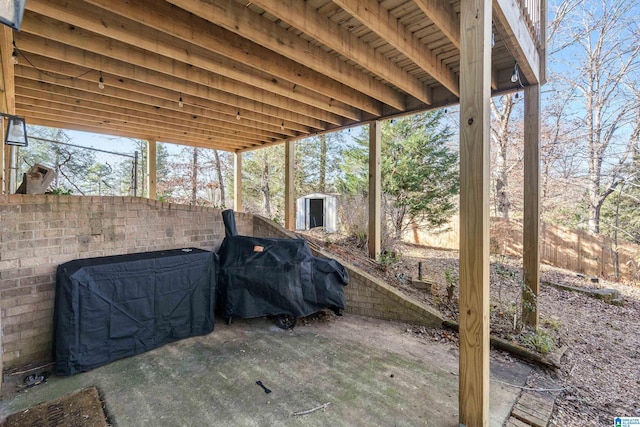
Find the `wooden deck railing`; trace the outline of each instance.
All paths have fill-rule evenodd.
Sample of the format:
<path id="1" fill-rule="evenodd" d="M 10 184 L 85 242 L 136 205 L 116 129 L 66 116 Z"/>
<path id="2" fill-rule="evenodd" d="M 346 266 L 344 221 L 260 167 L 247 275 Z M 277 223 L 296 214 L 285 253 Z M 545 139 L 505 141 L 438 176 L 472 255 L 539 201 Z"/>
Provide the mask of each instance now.
<path id="1" fill-rule="evenodd" d="M 542 31 L 546 22 L 545 16 L 546 10 L 546 0 L 517 0 L 527 23 L 528 28 L 531 35 L 538 48 L 543 44 L 544 31 Z"/>

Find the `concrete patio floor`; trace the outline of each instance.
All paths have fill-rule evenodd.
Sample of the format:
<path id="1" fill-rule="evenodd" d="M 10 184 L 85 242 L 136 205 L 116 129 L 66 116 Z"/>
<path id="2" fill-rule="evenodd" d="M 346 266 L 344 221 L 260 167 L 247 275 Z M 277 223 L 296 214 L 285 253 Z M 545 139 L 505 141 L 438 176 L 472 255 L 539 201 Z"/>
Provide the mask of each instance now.
<path id="1" fill-rule="evenodd" d="M 458 427 L 458 349 L 452 344 L 432 342 L 406 332 L 407 325 L 348 315 L 330 321 L 313 321 L 307 326 L 300 325 L 292 331 L 280 330 L 268 319 L 237 320 L 230 327 L 218 321 L 212 334 L 180 341 L 140 355 L 117 361 L 89 372 L 67 377 L 53 377 L 46 383 L 15 394 L 10 393 L 11 384 L 6 383 L 0 407 L 2 417 L 88 386 L 96 386 L 104 400 L 110 423 L 118 427 L 159 426 L 416 426 Z M 522 386 L 532 369 L 526 364 L 492 356 L 491 407 L 491 426 L 502 426 L 521 390 L 504 383 Z M 294 412 L 310 409 L 329 402 L 328 408 L 303 416 L 292 416 Z M 273 391 L 268 395 L 255 383 L 261 381 Z"/>

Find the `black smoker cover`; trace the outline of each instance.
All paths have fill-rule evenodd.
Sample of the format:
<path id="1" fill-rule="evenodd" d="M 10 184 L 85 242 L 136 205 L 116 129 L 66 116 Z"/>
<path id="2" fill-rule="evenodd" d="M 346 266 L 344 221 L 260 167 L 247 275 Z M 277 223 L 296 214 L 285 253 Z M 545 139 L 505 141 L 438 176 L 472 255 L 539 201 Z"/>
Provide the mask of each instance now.
<path id="1" fill-rule="evenodd" d="M 314 257 L 305 240 L 282 238 L 262 238 L 237 235 L 232 210 L 223 211 L 226 235 L 219 252 L 220 260 L 220 272 L 218 287 L 218 302 L 222 306 L 225 318 L 229 319 L 235 316 L 247 318 L 268 315 L 289 314 L 297 317 L 310 315 L 324 308 L 330 308 L 340 314 L 345 307 L 344 287 L 348 282 L 348 273 L 341 264 L 332 259 Z"/>
<path id="2" fill-rule="evenodd" d="M 192 248 L 76 260 L 60 265 L 57 270 L 54 321 L 54 352 L 57 375 L 67 375 L 89 370 L 121 358 L 147 351 L 167 343 L 192 336 L 210 333 L 214 326 L 215 289 L 217 277 L 218 260 L 216 253 Z"/>

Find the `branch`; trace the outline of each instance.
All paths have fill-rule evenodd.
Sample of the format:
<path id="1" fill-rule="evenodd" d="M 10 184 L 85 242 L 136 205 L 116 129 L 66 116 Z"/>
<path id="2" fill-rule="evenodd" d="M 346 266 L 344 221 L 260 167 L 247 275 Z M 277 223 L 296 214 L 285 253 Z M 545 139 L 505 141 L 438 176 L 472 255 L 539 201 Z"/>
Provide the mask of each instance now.
<path id="1" fill-rule="evenodd" d="M 293 416 L 301 416 L 309 414 L 318 410 L 323 410 L 327 408 L 330 404 L 330 402 L 328 402 L 323 404 L 305 411 L 301 411 L 293 413 Z"/>

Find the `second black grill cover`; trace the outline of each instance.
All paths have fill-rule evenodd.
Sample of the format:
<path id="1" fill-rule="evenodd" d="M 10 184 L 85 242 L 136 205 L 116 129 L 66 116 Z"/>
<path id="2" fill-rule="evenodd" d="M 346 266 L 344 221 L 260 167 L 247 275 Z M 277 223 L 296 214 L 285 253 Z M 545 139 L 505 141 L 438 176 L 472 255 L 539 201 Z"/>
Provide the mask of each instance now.
<path id="1" fill-rule="evenodd" d="M 331 259 L 314 257 L 305 240 L 282 238 L 262 238 L 238 235 L 234 225 L 229 221 L 233 219 L 233 211 L 225 211 L 223 215 L 227 234 L 219 251 L 220 267 L 218 288 L 219 292 L 218 298 L 226 319 L 234 316 L 247 318 L 268 315 L 290 314 L 297 317 L 310 315 L 324 308 L 330 308 L 337 312 L 344 310 L 345 300 L 343 286 L 348 283 L 348 273 L 340 263 Z"/>

